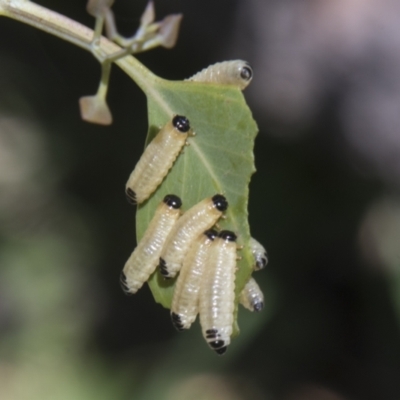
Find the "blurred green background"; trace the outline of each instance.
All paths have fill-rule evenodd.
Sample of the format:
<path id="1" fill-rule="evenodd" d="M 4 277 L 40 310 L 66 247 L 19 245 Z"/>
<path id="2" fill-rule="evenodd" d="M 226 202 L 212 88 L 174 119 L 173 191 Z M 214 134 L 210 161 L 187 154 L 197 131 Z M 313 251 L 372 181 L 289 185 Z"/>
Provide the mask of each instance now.
<path id="1" fill-rule="evenodd" d="M 214 62 L 242 57 L 254 66 L 255 78 L 245 93 L 260 129 L 255 149 L 257 171 L 251 183 L 249 212 L 252 234 L 267 247 L 270 261 L 266 270 L 255 275 L 266 296 L 266 308 L 258 315 L 241 310 L 239 317 L 241 332 L 223 357 L 217 357 L 204 342 L 197 322 L 189 332 L 177 334 L 170 322 L 169 313 L 154 302 L 147 286 L 133 297 L 124 296 L 119 286 L 119 274 L 135 243 L 135 209 L 125 201 L 124 185 L 143 148 L 147 127 L 145 95 L 115 66 L 113 70 L 108 100 L 115 122 L 109 127 L 90 125 L 79 118 L 78 97 L 95 93 L 101 69 L 89 53 L 16 21 L 0 18 L 0 400 L 200 399 L 209 400 L 274 399 L 295 400 L 400 399 L 400 131 L 400 6 L 389 0 L 273 1 L 239 0 L 201 1 L 161 0 L 154 2 L 158 18 L 173 12 L 183 12 L 184 18 L 177 46 L 171 50 L 158 49 L 138 57 L 150 70 L 167 79 L 183 79 Z M 113 8 L 121 34 L 134 33 L 146 1 L 117 0 Z M 91 27 L 94 20 L 86 14 L 84 1 L 52 2 L 37 2 Z"/>

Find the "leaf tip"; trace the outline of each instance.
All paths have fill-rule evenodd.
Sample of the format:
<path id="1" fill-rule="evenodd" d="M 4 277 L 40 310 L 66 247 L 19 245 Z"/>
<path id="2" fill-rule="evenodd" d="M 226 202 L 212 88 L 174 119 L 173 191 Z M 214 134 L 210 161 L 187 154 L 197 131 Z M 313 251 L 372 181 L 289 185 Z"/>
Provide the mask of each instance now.
<path id="1" fill-rule="evenodd" d="M 107 104 L 106 104 L 105 100 L 96 95 L 94 96 L 85 96 L 80 98 L 79 102 L 81 117 L 84 120 L 88 122 L 95 123 L 103 125 L 110 125 L 112 122 L 112 115 Z"/>
<path id="2" fill-rule="evenodd" d="M 155 16 L 154 5 L 153 1 L 149 1 L 141 17 L 141 19 L 140 21 L 142 26 L 146 26 L 153 22 L 155 20 Z"/>
<path id="3" fill-rule="evenodd" d="M 159 32 L 162 42 L 162 46 L 166 48 L 171 48 L 175 46 L 178 36 L 180 25 L 183 15 L 181 14 L 173 14 L 165 17 L 161 23 Z"/>

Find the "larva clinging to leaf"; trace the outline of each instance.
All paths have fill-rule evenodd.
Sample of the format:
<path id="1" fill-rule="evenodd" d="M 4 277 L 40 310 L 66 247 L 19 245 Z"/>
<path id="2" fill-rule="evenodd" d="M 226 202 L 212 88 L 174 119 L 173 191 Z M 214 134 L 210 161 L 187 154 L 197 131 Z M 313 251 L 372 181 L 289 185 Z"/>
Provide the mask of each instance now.
<path id="1" fill-rule="evenodd" d="M 217 235 L 216 230 L 210 229 L 201 234 L 192 244 L 184 260 L 175 286 L 171 308 L 171 316 L 172 322 L 177 330 L 189 329 L 192 323 L 195 321 L 198 311 L 199 294 L 204 272 L 208 259 L 209 247 Z"/>
<path id="2" fill-rule="evenodd" d="M 167 239 L 161 254 L 159 266 L 161 274 L 166 278 L 173 278 L 179 271 L 182 265 L 185 256 L 192 242 L 206 230 L 211 228 L 217 221 L 228 207 L 228 203 L 226 199 L 223 195 L 217 194 L 211 198 L 207 198 L 198 203 L 184 213 L 176 223 Z"/>
<path id="3" fill-rule="evenodd" d="M 268 258 L 267 253 L 265 249 L 256 239 L 252 238 L 251 237 L 249 244 L 252 253 L 255 261 L 254 268 L 257 271 L 263 269 L 264 269 L 268 262 Z"/>
<path id="4" fill-rule="evenodd" d="M 141 203 L 145 200 L 155 191 L 169 171 L 185 143 L 190 129 L 190 123 L 186 117 L 177 115 L 169 122 L 164 126 L 146 148 L 130 176 L 126 185 L 126 193 L 128 201 L 133 204 Z"/>
<path id="5" fill-rule="evenodd" d="M 172 228 L 175 224 L 179 217 L 182 203 L 179 197 L 171 194 L 164 197 L 163 201 L 159 204 L 151 221 L 145 233 L 126 263 L 120 278 L 122 288 L 126 294 L 135 294 L 147 280 L 157 267 L 161 251 L 165 241 Z"/>
<path id="6" fill-rule="evenodd" d="M 231 61 L 219 62 L 204 69 L 187 80 L 199 82 L 220 84 L 231 85 L 235 86 L 242 90 L 246 88 L 251 81 L 253 76 L 253 72 L 251 67 L 247 62 L 240 60 L 235 60 Z"/>
<path id="7" fill-rule="evenodd" d="M 264 306 L 264 296 L 260 288 L 255 279 L 251 277 L 245 286 L 240 294 L 239 298 L 239 302 L 247 309 L 251 311 L 255 311 L 258 312 L 262 310 Z"/>
<path id="8" fill-rule="evenodd" d="M 235 274 L 237 253 L 236 236 L 232 231 L 221 231 L 210 247 L 208 265 L 205 271 L 200 293 L 199 304 L 200 321 L 203 335 L 209 346 L 219 354 L 224 354 L 230 342 L 232 332 L 235 292 Z"/>

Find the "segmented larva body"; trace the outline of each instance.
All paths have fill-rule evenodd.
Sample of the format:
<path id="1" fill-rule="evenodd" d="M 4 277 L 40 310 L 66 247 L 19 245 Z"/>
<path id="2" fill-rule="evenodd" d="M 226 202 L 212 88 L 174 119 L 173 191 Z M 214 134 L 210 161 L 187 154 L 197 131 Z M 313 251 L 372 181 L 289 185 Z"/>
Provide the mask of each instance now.
<path id="1" fill-rule="evenodd" d="M 218 193 L 211 198 L 207 198 L 198 203 L 183 214 L 174 226 L 169 235 L 160 256 L 160 261 L 159 265 L 161 274 L 166 278 L 173 278 L 179 271 L 190 246 L 198 236 L 199 236 L 206 230 L 210 229 L 217 221 L 228 206 L 227 199 Z"/>
<path id="2" fill-rule="evenodd" d="M 191 325 L 195 320 L 198 312 L 199 294 L 203 277 L 203 273 L 207 263 L 210 246 L 217 235 L 216 231 L 211 229 L 206 231 L 197 238 L 191 246 L 184 260 L 175 286 L 171 308 L 171 320 L 176 329 L 180 331 L 185 329 L 189 329 Z"/>
<path id="3" fill-rule="evenodd" d="M 174 195 L 167 195 L 157 208 L 153 217 L 148 227 L 141 240 L 127 261 L 121 274 L 120 280 L 122 288 L 126 294 L 133 294 L 137 292 L 148 279 L 157 267 L 162 248 L 168 235 L 180 216 L 180 208 L 182 203 L 179 197 Z"/>
<path id="4" fill-rule="evenodd" d="M 258 312 L 262 310 L 264 306 L 264 296 L 260 288 L 255 279 L 251 277 L 245 286 L 240 294 L 239 298 L 239 302 L 247 309 L 251 311 L 255 311 Z"/>
<path id="5" fill-rule="evenodd" d="M 252 238 L 251 238 L 249 243 L 251 251 L 253 255 L 255 261 L 254 268 L 257 271 L 263 269 L 264 269 L 268 262 L 268 258 L 266 250 L 256 239 Z"/>
<path id="6" fill-rule="evenodd" d="M 139 160 L 130 176 L 126 185 L 126 193 L 128 201 L 132 204 L 141 203 L 145 200 L 155 191 L 169 171 L 185 143 L 190 129 L 190 124 L 187 118 L 182 116 L 175 116 L 172 120 L 165 125 L 147 147 Z"/>
<path id="7" fill-rule="evenodd" d="M 187 80 L 190 81 L 221 84 L 237 86 L 239 89 L 244 90 L 252 80 L 253 74 L 252 68 L 247 62 L 240 60 L 219 62 L 204 69 Z"/>
<path id="8" fill-rule="evenodd" d="M 200 293 L 199 304 L 200 321 L 203 335 L 209 346 L 219 354 L 225 353 L 227 347 L 230 343 L 230 337 L 232 332 L 235 292 L 236 247 L 236 236 L 233 232 L 227 231 L 221 231 L 210 247 L 208 265 L 205 271 Z"/>

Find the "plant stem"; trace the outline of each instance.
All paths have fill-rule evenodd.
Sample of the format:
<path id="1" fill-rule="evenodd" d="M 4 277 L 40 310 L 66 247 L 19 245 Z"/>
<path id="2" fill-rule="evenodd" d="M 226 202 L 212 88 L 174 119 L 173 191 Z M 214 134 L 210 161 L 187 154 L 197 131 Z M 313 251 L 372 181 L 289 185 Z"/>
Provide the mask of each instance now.
<path id="1" fill-rule="evenodd" d="M 94 32 L 90 29 L 77 22 L 57 13 L 36 4 L 28 0 L 0 0 L 0 14 L 27 24 L 51 34 L 93 53 L 93 44 L 92 44 Z M 151 72 L 133 56 L 130 55 L 114 61 L 125 73 L 131 77 L 146 94 L 152 94 L 154 91 L 154 84 L 162 80 Z M 102 36 L 96 48 L 96 53 L 106 57 L 122 50 L 121 48 Z"/>

